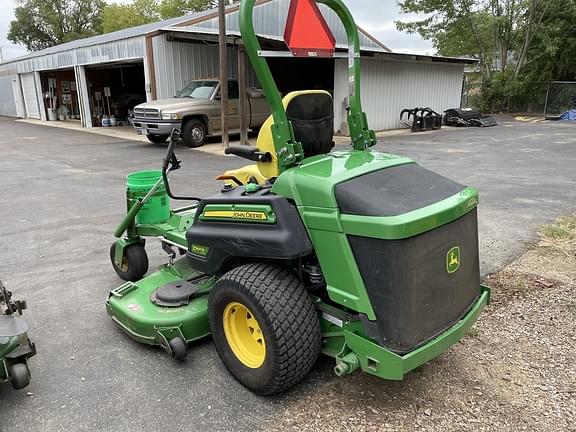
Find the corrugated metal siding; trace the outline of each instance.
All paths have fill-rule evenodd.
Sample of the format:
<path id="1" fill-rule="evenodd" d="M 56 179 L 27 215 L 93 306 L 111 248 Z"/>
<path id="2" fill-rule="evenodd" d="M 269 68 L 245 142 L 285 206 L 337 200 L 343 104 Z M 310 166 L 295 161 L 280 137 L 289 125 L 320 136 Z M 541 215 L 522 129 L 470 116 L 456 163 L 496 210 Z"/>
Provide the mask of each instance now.
<path id="1" fill-rule="evenodd" d="M 173 97 L 179 89 L 183 88 L 187 83 L 194 79 L 219 77 L 219 51 L 217 45 L 208 45 L 173 41 L 169 41 L 166 34 L 153 37 L 154 66 L 156 78 L 157 94 L 158 99 Z M 230 46 L 228 52 L 228 77 L 237 78 L 237 52 Z M 248 85 L 254 85 L 257 81 L 250 67 L 248 67 Z"/>
<path id="2" fill-rule="evenodd" d="M 145 36 L 138 36 L 138 37 L 110 42 L 109 43 L 78 48 L 69 51 L 59 52 L 31 58 L 12 63 L 0 65 L 0 75 L 5 71 L 14 71 L 18 73 L 26 73 L 34 71 L 38 71 L 71 67 L 78 65 L 119 61 L 126 59 L 143 58 L 145 55 Z"/>
<path id="3" fill-rule="evenodd" d="M 5 64 L 13 63 L 53 54 L 72 52 L 81 48 L 85 48 L 98 45 L 109 45 L 110 43 L 128 39 L 135 39 L 165 27 L 173 25 L 193 19 L 197 19 L 203 16 L 211 14 L 214 10 L 195 13 L 184 16 L 128 28 L 121 30 L 87 38 L 79 39 L 31 53 L 25 56 L 16 59 L 8 60 Z M 68 60 L 62 60 L 64 63 Z"/>
<path id="4" fill-rule="evenodd" d="M 256 33 L 264 37 L 271 37 L 275 39 L 283 40 L 284 32 L 290 4 L 290 0 L 278 0 L 256 6 L 254 10 L 253 21 Z M 320 8 L 337 41 L 337 45 L 341 47 L 348 47 L 347 37 L 344 27 L 336 14 L 329 8 L 320 3 Z M 218 18 L 214 18 L 191 26 L 183 27 L 177 27 L 192 31 L 196 28 L 218 30 Z M 228 13 L 226 20 L 227 30 L 235 32 L 239 32 L 239 12 Z M 364 33 L 360 32 L 360 37 L 361 47 L 365 49 L 380 51 L 385 51 L 382 47 L 366 36 Z"/>
<path id="5" fill-rule="evenodd" d="M 13 82 L 17 77 L 14 75 L 10 76 L 6 76 L 0 77 L 0 115 L 3 116 L 16 117 L 18 116 L 14 95 L 13 86 Z"/>
<path id="6" fill-rule="evenodd" d="M 367 115 L 370 127 L 376 130 L 396 129 L 401 127 L 399 116 L 402 109 L 418 107 L 429 107 L 441 113 L 448 108 L 459 107 L 461 95 L 464 65 L 454 64 L 435 64 L 389 61 L 370 59 L 362 59 L 362 98 L 363 108 Z M 344 101 L 348 95 L 347 62 L 339 59 L 336 63 L 335 74 L 335 92 L 334 96 L 335 110 L 335 123 L 337 129 L 346 117 Z"/>

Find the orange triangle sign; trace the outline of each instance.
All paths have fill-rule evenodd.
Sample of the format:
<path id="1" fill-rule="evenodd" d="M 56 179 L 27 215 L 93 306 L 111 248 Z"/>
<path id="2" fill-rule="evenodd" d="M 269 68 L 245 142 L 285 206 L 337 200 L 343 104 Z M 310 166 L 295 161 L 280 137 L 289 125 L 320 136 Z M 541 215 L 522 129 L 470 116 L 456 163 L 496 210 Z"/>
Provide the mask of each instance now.
<path id="1" fill-rule="evenodd" d="M 329 57 L 333 56 L 335 49 L 335 39 L 318 6 L 314 0 L 291 0 L 291 3 L 286 26 L 284 38 L 290 50 L 294 56 L 303 57 Z"/>

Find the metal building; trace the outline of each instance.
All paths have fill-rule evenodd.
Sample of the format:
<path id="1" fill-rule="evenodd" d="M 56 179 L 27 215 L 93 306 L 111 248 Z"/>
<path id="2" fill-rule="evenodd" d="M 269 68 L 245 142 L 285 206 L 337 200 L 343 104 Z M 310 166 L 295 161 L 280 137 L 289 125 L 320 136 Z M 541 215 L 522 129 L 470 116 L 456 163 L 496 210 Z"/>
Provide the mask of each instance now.
<path id="1" fill-rule="evenodd" d="M 121 118 L 135 103 L 170 97 L 192 79 L 218 76 L 218 19 L 216 11 L 213 10 L 75 41 L 0 63 L 0 115 L 55 120 L 55 109 L 66 106 L 66 118 L 78 120 L 86 127 L 98 126 L 102 114 L 118 113 Z M 425 105 L 439 111 L 460 105 L 464 66 L 474 60 L 394 53 L 365 31 L 360 31 L 363 62 L 363 104 L 373 128 L 379 130 L 400 127 L 399 114 L 402 109 Z M 309 88 L 322 88 L 334 92 L 336 131 L 346 134 L 345 122 L 348 88 L 345 58 L 332 59 L 272 57 L 268 60 L 281 92 Z M 285 50 L 283 36 L 290 0 L 259 0 L 255 9 L 254 24 L 264 50 Z M 227 28 L 229 51 L 229 76 L 236 77 L 238 53 L 242 44 L 239 32 L 238 6 L 227 7 Z M 319 5 L 336 39 L 339 52 L 347 48 L 345 29 L 329 8 Z M 249 72 L 250 84 L 257 85 L 255 76 Z"/>

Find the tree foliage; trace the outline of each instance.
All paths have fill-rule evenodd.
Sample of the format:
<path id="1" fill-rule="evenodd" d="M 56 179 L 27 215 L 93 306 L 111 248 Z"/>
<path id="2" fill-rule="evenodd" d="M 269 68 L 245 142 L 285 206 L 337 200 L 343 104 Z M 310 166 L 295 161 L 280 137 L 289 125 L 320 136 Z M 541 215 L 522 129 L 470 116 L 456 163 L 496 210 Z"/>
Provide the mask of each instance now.
<path id="1" fill-rule="evenodd" d="M 194 12 L 205 10 L 214 6 L 214 0 L 133 0 L 133 2 L 128 4 L 123 4 L 113 3 L 106 5 L 103 11 L 103 29 L 104 33 L 144 24 L 156 21 L 185 15 Z"/>
<path id="2" fill-rule="evenodd" d="M 73 40 L 99 34 L 101 30 L 101 12 L 104 5 L 104 0 L 18 0 L 15 12 L 15 20 L 11 22 L 7 38 L 17 44 L 23 44 L 28 50 L 35 51 Z"/>
<path id="3" fill-rule="evenodd" d="M 403 13 L 417 14 L 421 19 L 396 23 L 400 30 L 419 34 L 424 38 L 432 41 L 439 54 L 449 56 L 467 56 L 478 59 L 484 86 L 483 97 L 487 98 L 486 104 L 494 109 L 510 103 L 511 98 L 527 100 L 534 97 L 536 86 L 550 79 L 576 79 L 576 2 L 568 0 L 401 0 L 399 4 Z"/>

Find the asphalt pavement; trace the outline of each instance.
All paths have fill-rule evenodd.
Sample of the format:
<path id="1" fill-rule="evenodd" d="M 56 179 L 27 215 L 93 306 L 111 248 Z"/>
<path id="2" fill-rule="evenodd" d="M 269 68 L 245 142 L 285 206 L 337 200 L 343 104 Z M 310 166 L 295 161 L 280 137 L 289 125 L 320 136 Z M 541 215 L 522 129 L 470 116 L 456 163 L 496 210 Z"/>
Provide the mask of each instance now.
<path id="1" fill-rule="evenodd" d="M 26 298 L 29 308 L 24 315 L 31 325 L 30 335 L 38 345 L 38 355 L 31 360 L 32 384 L 24 391 L 13 391 L 9 385 L 0 385 L 0 431 L 220 431 L 266 430 L 282 415 L 286 415 L 286 406 L 304 397 L 313 397 L 327 381 L 343 380 L 342 397 L 346 397 L 345 383 L 354 377 L 340 379 L 332 374 L 333 361 L 323 358 L 305 381 L 286 394 L 270 398 L 259 398 L 243 388 L 224 369 L 209 339 L 194 346 L 183 364 L 171 360 L 162 350 L 141 345 L 126 337 L 107 316 L 104 304 L 108 291 L 121 283 L 109 264 L 108 249 L 113 240 L 112 231 L 125 212 L 124 189 L 126 173 L 160 166 L 164 151 L 163 146 L 29 124 L 0 117 L 0 218 L 0 277 L 18 298 Z M 480 225 L 482 274 L 492 273 L 524 252 L 537 237 L 537 227 L 562 215 L 576 212 L 576 124 L 553 122 L 524 123 L 504 120 L 499 127 L 483 129 L 448 129 L 430 133 L 397 135 L 385 139 L 377 148 L 410 156 L 426 167 L 481 190 Z M 178 149 L 184 168 L 173 175 L 173 188 L 179 193 L 205 196 L 218 192 L 220 184 L 213 178 L 224 170 L 244 164 L 239 158 L 215 155 L 182 147 Z M 157 242 L 148 240 L 152 269 L 166 260 Z M 369 384 L 389 386 L 398 392 L 409 391 L 402 383 L 378 384 L 375 377 Z M 423 373 L 434 373 L 432 366 Z"/>

